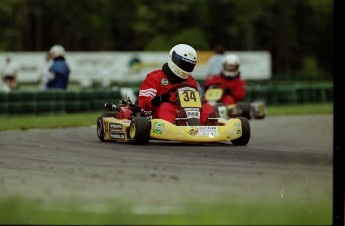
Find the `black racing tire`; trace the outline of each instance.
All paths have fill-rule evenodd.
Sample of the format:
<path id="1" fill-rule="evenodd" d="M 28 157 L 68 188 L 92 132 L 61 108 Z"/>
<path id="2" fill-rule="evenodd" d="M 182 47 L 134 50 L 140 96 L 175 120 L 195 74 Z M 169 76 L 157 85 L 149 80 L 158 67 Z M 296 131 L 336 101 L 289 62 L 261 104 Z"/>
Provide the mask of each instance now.
<path id="1" fill-rule="evenodd" d="M 265 112 L 261 115 L 260 116 L 256 115 L 255 114 L 255 119 L 264 119 L 266 116 L 267 109 L 265 105 L 263 111 Z"/>
<path id="2" fill-rule="evenodd" d="M 101 114 L 100 114 L 97 120 L 97 135 L 101 142 L 105 141 L 104 140 L 104 135 L 103 118 L 106 117 L 115 117 L 115 113 L 110 112 L 106 112 Z"/>
<path id="3" fill-rule="evenodd" d="M 256 116 L 255 119 L 264 119 L 266 115 L 261 115 L 263 116 Z"/>
<path id="4" fill-rule="evenodd" d="M 151 123 L 148 118 L 144 117 L 136 117 L 132 119 L 129 130 L 131 142 L 136 145 L 145 145 L 149 143 L 150 137 Z"/>
<path id="5" fill-rule="evenodd" d="M 258 100 L 259 101 L 255 101 L 251 103 L 252 107 L 253 117 L 256 119 L 264 119 L 266 117 L 267 111 L 266 103 L 264 101 Z"/>
<path id="6" fill-rule="evenodd" d="M 240 103 L 236 105 L 241 109 L 242 113 L 241 116 L 242 116 L 250 120 L 252 117 L 251 107 L 250 104 L 244 103 Z"/>
<path id="7" fill-rule="evenodd" d="M 235 139 L 231 141 L 233 145 L 238 146 L 243 146 L 247 145 L 250 139 L 251 132 L 250 127 L 249 120 L 247 118 L 243 117 L 238 117 L 236 118 L 240 119 L 242 127 L 242 136 L 239 138 Z"/>

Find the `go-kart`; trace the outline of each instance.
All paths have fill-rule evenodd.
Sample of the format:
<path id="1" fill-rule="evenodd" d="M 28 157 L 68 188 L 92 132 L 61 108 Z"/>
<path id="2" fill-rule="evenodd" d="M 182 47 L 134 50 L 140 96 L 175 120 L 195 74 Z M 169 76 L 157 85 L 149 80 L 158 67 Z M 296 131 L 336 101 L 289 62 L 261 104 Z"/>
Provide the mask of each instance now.
<path id="1" fill-rule="evenodd" d="M 219 86 L 210 86 L 205 93 L 205 101 L 213 106 L 215 112 L 222 117 L 226 119 L 233 117 L 237 117 L 241 116 L 251 120 L 253 118 L 258 119 L 262 119 L 266 117 L 267 111 L 266 105 L 264 101 L 255 101 L 251 103 L 241 102 L 227 106 L 221 102 L 224 92 Z"/>
<path id="2" fill-rule="evenodd" d="M 215 126 L 204 126 L 200 125 L 201 102 L 199 93 L 195 87 L 184 85 L 175 86 L 171 91 L 175 97 L 174 101 L 178 104 L 179 108 L 186 111 L 187 118 L 176 118 L 176 122 L 179 120 L 185 120 L 186 124 L 178 127 L 178 123 L 174 124 L 162 119 L 155 118 L 153 111 L 144 111 L 139 105 L 134 103 L 128 98 L 124 100 L 120 100 L 118 104 L 110 103 L 105 103 L 105 108 L 110 110 L 99 115 L 97 122 L 97 136 L 102 141 L 128 142 L 134 144 L 148 144 L 150 140 L 159 140 L 189 142 L 220 142 L 231 141 L 232 145 L 246 146 L 250 139 L 250 125 L 248 119 L 244 117 L 238 117 L 227 120 L 219 117 L 213 119 L 217 120 Z"/>

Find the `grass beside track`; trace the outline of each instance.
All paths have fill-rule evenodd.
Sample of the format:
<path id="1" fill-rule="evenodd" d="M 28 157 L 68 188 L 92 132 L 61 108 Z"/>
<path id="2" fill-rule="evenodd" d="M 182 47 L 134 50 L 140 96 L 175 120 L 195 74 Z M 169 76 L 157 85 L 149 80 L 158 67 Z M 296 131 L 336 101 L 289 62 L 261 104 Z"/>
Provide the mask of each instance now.
<path id="1" fill-rule="evenodd" d="M 209 202 L 205 203 L 196 201 L 190 201 L 186 203 L 179 210 L 165 213 L 152 211 L 142 212 L 135 211 L 135 207 L 128 203 L 122 202 L 119 200 L 109 200 L 104 211 L 97 211 L 85 210 L 81 204 L 77 201 L 53 203 L 48 206 L 43 204 L 40 200 L 32 199 L 33 200 L 17 197 L 8 197 L 10 198 L 0 200 L 0 224 L 7 225 L 31 225 L 98 225 L 134 225 L 331 225 L 332 221 L 332 205 L 331 201 L 312 201 L 296 203 L 290 203 L 283 200 L 272 203 L 268 203 L 264 201 L 260 201 L 249 203 L 245 203 L 231 199 L 218 202 Z"/>
<path id="2" fill-rule="evenodd" d="M 89 112 L 85 113 L 72 113 L 68 114 L 46 115 L 30 115 L 22 116 L 4 115 L 0 115 L 0 131 L 7 130 L 13 130 L 22 129 L 22 130 L 34 128 L 48 128 L 69 127 L 88 126 L 92 125 L 96 125 L 96 121 L 98 116 L 101 112 Z M 323 114 L 333 114 L 333 103 L 326 103 L 324 104 L 313 104 L 278 106 L 267 106 L 268 113 L 267 117 L 271 116 L 284 115 Z"/>

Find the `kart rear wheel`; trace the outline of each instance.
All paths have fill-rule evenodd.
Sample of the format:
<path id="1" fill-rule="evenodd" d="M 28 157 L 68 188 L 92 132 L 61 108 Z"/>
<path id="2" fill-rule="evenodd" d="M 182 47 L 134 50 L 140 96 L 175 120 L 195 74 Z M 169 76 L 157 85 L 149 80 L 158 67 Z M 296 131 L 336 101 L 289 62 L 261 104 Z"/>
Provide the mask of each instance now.
<path id="1" fill-rule="evenodd" d="M 151 124 L 149 120 L 145 117 L 135 117 L 131 122 L 129 130 L 131 142 L 137 145 L 148 144 L 150 137 Z"/>
<path id="2" fill-rule="evenodd" d="M 250 104 L 244 103 L 238 103 L 237 106 L 241 109 L 242 113 L 241 115 L 246 118 L 250 120 L 252 117 L 251 108 Z"/>
<path id="3" fill-rule="evenodd" d="M 104 135 L 103 118 L 106 117 L 115 117 L 115 113 L 114 113 L 107 112 L 103 113 L 98 117 L 97 122 L 97 135 L 101 142 L 102 141 L 103 143 L 104 139 Z"/>
<path id="4" fill-rule="evenodd" d="M 247 145 L 250 139 L 250 135 L 251 133 L 249 121 L 247 118 L 243 117 L 238 117 L 236 118 L 240 119 L 242 128 L 242 135 L 241 137 L 231 141 L 233 145 L 239 146 L 243 146 Z"/>

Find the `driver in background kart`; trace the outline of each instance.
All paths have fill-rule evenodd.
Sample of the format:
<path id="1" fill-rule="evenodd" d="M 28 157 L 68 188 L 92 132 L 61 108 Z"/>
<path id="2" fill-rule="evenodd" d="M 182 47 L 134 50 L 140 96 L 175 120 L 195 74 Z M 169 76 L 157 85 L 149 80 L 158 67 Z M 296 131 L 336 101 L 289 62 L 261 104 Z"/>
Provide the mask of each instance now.
<path id="1" fill-rule="evenodd" d="M 212 86 L 220 87 L 223 91 L 223 95 L 221 101 L 224 104 L 229 107 L 237 102 L 242 101 L 245 97 L 247 92 L 246 87 L 247 85 L 246 81 L 241 78 L 241 74 L 239 70 L 240 66 L 240 61 L 237 55 L 233 54 L 229 54 L 224 57 L 223 62 L 223 66 L 222 70 L 220 74 L 216 74 L 206 78 L 204 86 L 204 93 Z"/>
<path id="2" fill-rule="evenodd" d="M 178 44 L 171 49 L 168 55 L 168 62 L 164 63 L 161 70 L 155 70 L 149 73 L 141 84 L 139 92 L 138 101 L 141 108 L 146 111 L 154 111 L 154 118 L 160 118 L 180 126 L 186 125 L 186 120 L 180 120 L 175 122 L 175 118 L 187 118 L 186 111 L 182 109 L 178 111 L 178 107 L 174 93 L 170 92 L 172 88 L 178 84 L 182 84 L 185 83 L 194 87 L 198 90 L 198 86 L 196 81 L 191 74 L 197 62 L 197 54 L 194 48 L 185 44 Z M 201 111 L 200 120 L 200 125 L 217 125 L 218 119 L 211 119 L 219 116 L 215 113 L 212 106 L 203 102 Z"/>

